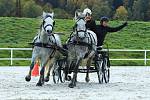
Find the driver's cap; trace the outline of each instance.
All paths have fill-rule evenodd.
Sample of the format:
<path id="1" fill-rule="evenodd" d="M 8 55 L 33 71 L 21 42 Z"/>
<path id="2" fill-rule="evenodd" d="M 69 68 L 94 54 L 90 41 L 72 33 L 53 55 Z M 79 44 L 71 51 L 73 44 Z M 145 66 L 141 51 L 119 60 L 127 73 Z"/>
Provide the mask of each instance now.
<path id="1" fill-rule="evenodd" d="M 88 16 L 92 14 L 92 12 L 89 8 L 85 8 L 87 9 L 84 9 L 83 14 L 86 16 Z"/>

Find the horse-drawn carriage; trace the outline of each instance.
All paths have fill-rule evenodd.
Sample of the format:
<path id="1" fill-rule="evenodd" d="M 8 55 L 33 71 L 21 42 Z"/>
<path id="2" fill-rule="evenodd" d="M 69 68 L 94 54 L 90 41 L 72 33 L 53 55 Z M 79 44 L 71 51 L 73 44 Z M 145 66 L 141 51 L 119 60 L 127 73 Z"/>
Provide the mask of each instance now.
<path id="1" fill-rule="evenodd" d="M 76 12 L 75 15 L 75 24 L 74 29 L 67 42 L 67 49 L 62 47 L 61 41 L 58 35 L 53 33 L 54 22 L 53 17 L 53 13 L 43 13 L 43 18 L 39 33 L 34 42 L 34 46 L 32 54 L 32 59 L 30 67 L 29 74 L 25 77 L 26 81 L 30 81 L 31 79 L 31 72 L 34 66 L 35 62 L 37 58 L 40 58 L 41 62 L 41 68 L 39 82 L 38 80 L 37 86 L 42 86 L 45 80 L 45 82 L 49 81 L 50 71 L 52 67 L 53 69 L 52 73 L 54 82 L 57 83 L 60 81 L 65 83 L 65 80 L 71 80 L 69 85 L 70 89 L 76 86 L 77 78 L 77 74 L 78 72 L 82 73 L 86 73 L 86 79 L 85 77 L 86 82 L 89 82 L 89 73 L 96 72 L 97 72 L 98 78 L 99 83 L 103 83 L 104 80 L 106 84 L 107 83 L 109 82 L 110 75 L 109 71 L 110 73 L 109 67 L 110 69 L 109 55 L 108 51 L 99 50 L 97 47 L 97 37 L 95 33 L 91 31 L 86 28 L 85 16 L 78 12 Z M 86 64 L 86 68 L 79 68 L 81 61 L 86 58 L 87 59 Z M 46 76 L 47 77 L 44 77 L 45 69 L 45 67 L 49 60 L 51 63 L 48 67 L 48 72 Z M 60 53 L 64 53 L 65 55 L 61 58 L 63 59 L 59 59 L 55 56 Z M 73 76 L 71 77 L 69 76 L 72 72 Z"/>

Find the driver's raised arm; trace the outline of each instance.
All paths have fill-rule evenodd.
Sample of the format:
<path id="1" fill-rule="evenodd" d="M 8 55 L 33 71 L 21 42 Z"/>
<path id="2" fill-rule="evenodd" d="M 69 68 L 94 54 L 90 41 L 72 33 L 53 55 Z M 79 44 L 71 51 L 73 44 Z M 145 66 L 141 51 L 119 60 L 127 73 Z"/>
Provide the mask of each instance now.
<path id="1" fill-rule="evenodd" d="M 125 22 L 125 23 L 117 27 L 109 27 L 108 25 L 107 30 L 109 32 L 115 32 L 119 31 L 125 27 L 126 25 L 127 27 L 127 22 Z"/>

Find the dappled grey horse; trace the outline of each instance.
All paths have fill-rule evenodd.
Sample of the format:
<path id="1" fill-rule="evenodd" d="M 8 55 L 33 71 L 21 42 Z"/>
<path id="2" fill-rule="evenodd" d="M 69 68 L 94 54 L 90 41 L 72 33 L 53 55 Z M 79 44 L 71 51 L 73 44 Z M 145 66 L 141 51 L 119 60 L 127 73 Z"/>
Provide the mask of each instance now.
<path id="1" fill-rule="evenodd" d="M 53 34 L 52 32 L 54 27 L 54 21 L 53 19 L 54 13 L 47 13 L 43 12 L 43 17 L 41 26 L 40 30 L 38 34 L 34 39 L 34 40 L 33 44 L 34 46 L 32 54 L 32 58 L 29 72 L 27 76 L 25 77 L 26 81 L 30 81 L 31 79 L 31 73 L 33 68 L 35 64 L 37 59 L 40 59 L 40 67 L 41 65 L 40 75 L 39 82 L 38 80 L 37 86 L 42 86 L 44 83 L 44 73 L 46 64 L 50 61 L 53 62 L 49 65 L 48 69 L 49 68 L 48 70 L 50 70 L 52 66 L 54 61 L 55 61 L 55 57 L 58 51 L 58 48 L 61 47 L 62 47 L 60 38 L 59 37 L 57 34 Z M 49 72 L 46 77 L 46 80 L 49 80 Z"/>
<path id="2" fill-rule="evenodd" d="M 74 27 L 74 31 L 70 37 L 70 39 L 68 41 L 67 45 L 68 49 L 68 53 L 67 66 L 71 69 L 73 69 L 73 78 L 71 79 L 71 83 L 69 85 L 70 88 L 72 88 L 76 86 L 76 81 L 78 70 L 79 65 L 81 61 L 85 58 L 87 59 L 87 63 L 86 65 L 87 67 L 86 82 L 89 82 L 89 67 L 91 66 L 91 62 L 94 57 L 96 52 L 97 42 L 97 37 L 95 33 L 91 31 L 86 29 L 86 23 L 84 18 L 85 18 L 80 12 L 76 12 L 75 15 L 75 20 L 76 22 Z"/>

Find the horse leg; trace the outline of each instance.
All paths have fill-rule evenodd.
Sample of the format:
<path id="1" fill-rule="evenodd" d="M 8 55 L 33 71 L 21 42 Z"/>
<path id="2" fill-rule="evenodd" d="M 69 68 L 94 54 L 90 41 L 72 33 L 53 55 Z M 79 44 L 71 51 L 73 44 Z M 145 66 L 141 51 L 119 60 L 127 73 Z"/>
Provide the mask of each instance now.
<path id="1" fill-rule="evenodd" d="M 48 72 L 44 80 L 46 82 L 50 81 L 49 80 L 50 74 L 51 69 L 53 65 L 51 63 L 48 68 Z"/>
<path id="2" fill-rule="evenodd" d="M 42 86 L 44 83 L 44 75 L 45 67 L 44 65 L 41 69 L 40 73 L 40 77 L 38 83 L 37 82 L 36 86 Z"/>
<path id="3" fill-rule="evenodd" d="M 36 86 L 42 86 L 44 83 L 44 77 L 45 67 L 48 61 L 48 58 L 47 61 L 42 60 L 45 62 L 42 64 L 42 67 L 40 71 L 40 77 L 38 83 L 37 82 Z"/>
<path id="4" fill-rule="evenodd" d="M 87 62 L 86 68 L 87 66 L 87 71 L 85 81 L 88 83 L 90 81 L 89 74 L 89 69 L 91 64 L 91 60 L 93 59 L 89 59 Z"/>
<path id="5" fill-rule="evenodd" d="M 71 88 L 74 88 L 76 86 L 76 82 L 78 70 L 81 59 L 77 60 L 77 61 L 74 67 L 73 78 L 72 77 L 71 82 L 68 86 Z"/>
<path id="6" fill-rule="evenodd" d="M 65 73 L 65 79 L 66 81 L 70 81 L 71 80 L 71 76 L 67 75 L 69 74 L 69 69 L 71 65 L 72 60 L 71 62 L 71 60 L 67 60 L 66 65 L 64 69 Z"/>
<path id="7" fill-rule="evenodd" d="M 25 78 L 25 79 L 28 83 L 31 79 L 31 73 L 35 63 L 33 61 L 30 66 L 30 69 L 28 74 Z"/>
<path id="8" fill-rule="evenodd" d="M 25 79 L 28 83 L 31 79 L 31 73 L 34 67 L 36 58 L 36 56 L 37 58 L 36 53 L 35 54 L 33 50 L 32 56 L 33 54 L 32 58 L 31 62 L 32 62 L 30 66 L 30 69 L 28 74 L 25 78 Z"/>
<path id="9" fill-rule="evenodd" d="M 91 65 L 92 60 L 94 56 L 94 52 L 91 52 L 89 56 L 89 60 L 88 58 L 86 66 L 87 67 L 87 71 L 85 81 L 88 82 L 90 81 L 89 74 L 89 69 Z"/>

